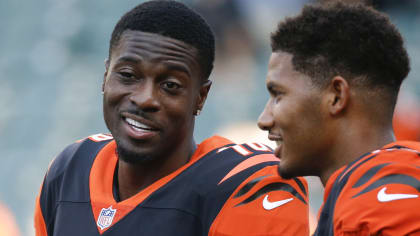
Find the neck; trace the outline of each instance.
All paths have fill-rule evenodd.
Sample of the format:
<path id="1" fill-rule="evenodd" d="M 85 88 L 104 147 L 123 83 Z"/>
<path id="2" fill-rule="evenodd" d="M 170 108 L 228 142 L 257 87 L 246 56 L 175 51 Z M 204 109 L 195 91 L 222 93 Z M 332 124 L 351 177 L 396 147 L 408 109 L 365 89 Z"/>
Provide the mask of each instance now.
<path id="1" fill-rule="evenodd" d="M 387 144 L 395 141 L 395 139 L 391 124 L 384 126 L 368 122 L 364 124 L 357 122 L 357 124 L 351 125 L 344 125 L 338 133 L 337 138 L 329 154 L 328 163 L 324 169 L 320 173 L 321 182 L 325 185 L 332 174 L 337 170 L 355 160 L 362 155 L 380 148 Z"/>
<path id="2" fill-rule="evenodd" d="M 149 186 L 158 180 L 170 174 L 184 165 L 189 161 L 196 148 L 195 142 L 191 139 L 188 145 L 179 145 L 184 147 L 176 149 L 172 154 L 169 153 L 165 156 L 156 157 L 156 161 L 148 163 L 137 164 L 129 163 L 119 159 L 118 166 L 118 188 L 120 200 L 122 201 L 136 194 Z"/>

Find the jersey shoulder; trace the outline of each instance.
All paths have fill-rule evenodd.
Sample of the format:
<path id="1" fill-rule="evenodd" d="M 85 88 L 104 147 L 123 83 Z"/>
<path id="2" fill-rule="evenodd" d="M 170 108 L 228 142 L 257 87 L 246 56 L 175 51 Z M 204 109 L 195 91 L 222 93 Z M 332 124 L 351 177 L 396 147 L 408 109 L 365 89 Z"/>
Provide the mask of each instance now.
<path id="1" fill-rule="evenodd" d="M 226 139 L 219 137 L 211 137 L 212 142 L 217 141 L 219 145 L 214 146 L 211 150 L 207 151 L 203 157 L 190 169 L 194 170 L 194 176 L 201 176 L 195 180 L 198 184 L 202 183 L 208 186 L 214 186 L 217 187 L 227 185 L 232 185 L 232 187 L 236 187 L 246 178 L 257 171 L 266 166 L 278 164 L 279 159 L 273 155 L 271 148 L 261 143 L 252 143 L 236 144 Z"/>
<path id="2" fill-rule="evenodd" d="M 416 190 L 420 185 L 417 185 L 417 180 L 420 179 L 420 151 L 415 149 L 400 145 L 394 145 L 372 152 L 370 156 L 360 162 L 359 166 L 356 166 L 354 172 L 352 173 L 346 186 L 346 190 L 353 189 L 357 189 L 361 190 L 352 198 L 355 198 L 379 187 L 389 184 L 410 185 Z"/>
<path id="3" fill-rule="evenodd" d="M 214 232 L 208 235 L 252 235 L 253 232 L 257 233 L 266 232 L 261 227 L 265 224 L 263 220 L 258 221 L 258 217 L 270 216 L 259 214 L 268 211 L 264 209 L 261 201 L 264 200 L 266 194 L 273 193 L 265 200 L 276 202 L 277 198 L 285 197 L 290 198 L 293 196 L 294 201 L 286 204 L 293 207 L 296 203 L 305 205 L 299 213 L 304 212 L 300 219 L 306 219 L 304 216 L 308 214 L 307 210 L 307 185 L 305 179 L 288 180 L 284 180 L 279 177 L 277 169 L 279 159 L 274 156 L 271 148 L 261 143 L 249 143 L 237 144 L 229 141 L 218 146 L 207 153 L 189 169 L 184 173 L 184 179 L 188 176 L 191 188 L 200 196 L 201 201 L 200 205 L 205 213 L 200 215 L 200 219 L 206 232 Z M 244 229 L 243 227 L 238 227 L 231 221 L 235 219 L 243 219 L 243 223 L 256 230 L 251 232 L 251 234 L 247 234 L 246 230 L 239 232 L 233 232 L 231 228 Z M 274 225 L 274 218 L 266 221 Z M 295 235 L 293 233 L 284 235 Z M 256 208 L 262 211 L 255 211 Z M 252 221 L 254 223 L 246 224 Z"/>
<path id="4" fill-rule="evenodd" d="M 95 158 L 94 152 L 98 152 L 103 146 L 113 140 L 112 136 L 108 134 L 96 134 L 77 141 L 69 145 L 58 155 L 52 160 L 48 167 L 47 173 L 45 179 L 51 181 L 62 175 L 70 165 L 72 165 L 76 160 L 83 159 L 91 161 L 90 159 Z"/>
<path id="5" fill-rule="evenodd" d="M 417 143 L 411 142 L 398 142 L 386 146 L 383 149 L 372 152 L 370 156 L 366 157 L 353 172 L 338 198 L 334 215 L 337 221 L 336 226 L 341 224 L 340 228 L 345 228 L 349 230 L 368 230 L 371 232 L 379 232 L 386 233 L 390 235 L 404 235 L 410 232 L 420 231 L 420 227 L 412 221 L 420 221 L 420 211 L 413 211 L 412 206 L 420 204 L 420 152 L 417 148 Z"/>
<path id="6" fill-rule="evenodd" d="M 270 165 L 262 168 L 251 175 L 240 184 L 226 202 L 218 214 L 211 227 L 209 235 L 259 235 L 264 232 L 267 235 L 309 235 L 309 225 L 308 188 L 305 178 L 295 178 L 287 180 L 282 178 L 278 175 L 278 165 Z"/>
<path id="7" fill-rule="evenodd" d="M 52 161 L 48 169 L 36 201 L 35 220 L 35 226 L 37 235 L 47 235 L 47 231 L 51 235 L 54 228 L 54 219 L 56 214 L 58 202 L 89 202 L 89 190 L 88 186 L 89 174 L 88 174 L 97 152 L 105 145 L 112 140 L 112 136 L 106 136 L 107 135 L 94 135 L 69 145 Z"/>

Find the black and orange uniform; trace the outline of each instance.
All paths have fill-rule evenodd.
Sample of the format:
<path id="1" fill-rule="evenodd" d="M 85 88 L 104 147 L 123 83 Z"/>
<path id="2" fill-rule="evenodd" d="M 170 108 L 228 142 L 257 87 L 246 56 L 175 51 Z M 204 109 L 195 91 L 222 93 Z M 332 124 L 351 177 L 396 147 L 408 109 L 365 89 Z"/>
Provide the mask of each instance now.
<path id="1" fill-rule="evenodd" d="M 389 144 L 378 150 L 363 155 L 353 162 L 335 172 L 326 184 L 324 202 L 319 218 L 318 227 L 314 235 L 318 236 L 343 235 L 367 236 L 372 235 L 420 235 L 420 142 L 400 141 Z"/>
<path id="2" fill-rule="evenodd" d="M 286 180 L 280 178 L 277 172 L 277 160 L 267 146 L 256 143 L 237 145 L 224 138 L 216 136 L 209 138 L 199 145 L 188 163 L 169 175 L 159 180 L 128 199 L 117 202 L 115 171 L 118 161 L 115 141 L 109 135 L 95 135 L 67 147 L 53 162 L 46 175 L 37 201 L 35 217 L 36 236 L 56 236 L 79 235 L 87 236 L 136 235 L 164 236 L 173 235 L 188 236 L 213 235 L 308 235 L 308 210 L 307 183 L 301 178 Z"/>

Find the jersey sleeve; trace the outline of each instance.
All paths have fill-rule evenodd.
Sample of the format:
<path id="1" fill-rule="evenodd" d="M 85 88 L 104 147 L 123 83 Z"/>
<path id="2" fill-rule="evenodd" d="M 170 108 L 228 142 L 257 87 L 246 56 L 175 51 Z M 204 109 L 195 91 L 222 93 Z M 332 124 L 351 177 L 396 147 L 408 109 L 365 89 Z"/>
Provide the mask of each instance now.
<path id="1" fill-rule="evenodd" d="M 209 232 L 209 236 L 246 235 L 264 235 L 268 236 L 273 235 L 309 235 L 309 217 L 308 198 L 307 194 L 308 190 L 306 181 L 302 178 L 297 178 L 285 180 L 280 177 L 277 172 L 277 165 L 268 166 L 258 171 L 246 179 L 233 193 L 224 205 L 219 213 L 213 222 Z"/>
<path id="2" fill-rule="evenodd" d="M 406 151 L 397 151 L 378 155 L 375 159 L 380 160 L 367 163 L 357 170 L 351 177 L 342 194 L 337 201 L 334 216 L 334 231 L 338 235 L 420 235 L 420 195 L 420 155 Z"/>
<path id="3" fill-rule="evenodd" d="M 48 233 L 53 227 L 50 222 L 53 222 L 53 218 L 55 209 L 55 204 L 59 188 L 60 179 L 71 156 L 73 156 L 77 149 L 80 145 L 80 143 L 75 143 L 70 145 L 52 161 L 48 168 L 47 172 L 45 176 L 35 203 L 34 225 L 35 231 L 35 236 L 44 236 L 51 235 L 51 233 Z"/>

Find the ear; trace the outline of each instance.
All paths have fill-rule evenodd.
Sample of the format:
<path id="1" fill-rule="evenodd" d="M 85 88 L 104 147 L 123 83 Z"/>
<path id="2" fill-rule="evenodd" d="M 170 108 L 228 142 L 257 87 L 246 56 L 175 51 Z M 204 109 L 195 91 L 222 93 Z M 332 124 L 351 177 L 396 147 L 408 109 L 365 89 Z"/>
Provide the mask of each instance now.
<path id="1" fill-rule="evenodd" d="M 110 62 L 108 58 L 106 58 L 104 62 L 105 66 L 105 70 L 103 79 L 102 88 L 102 92 L 104 92 L 106 79 L 107 75 L 108 75 L 109 65 Z"/>
<path id="2" fill-rule="evenodd" d="M 207 96 L 212 84 L 212 81 L 210 80 L 206 80 L 201 86 L 199 90 L 199 94 L 196 107 L 196 110 L 202 110 L 203 107 L 206 100 Z"/>
<path id="3" fill-rule="evenodd" d="M 340 76 L 336 76 L 331 79 L 328 89 L 327 98 L 327 104 L 329 113 L 334 116 L 337 115 L 345 110 L 349 103 L 350 97 L 350 88 L 348 83 L 347 80 Z"/>

